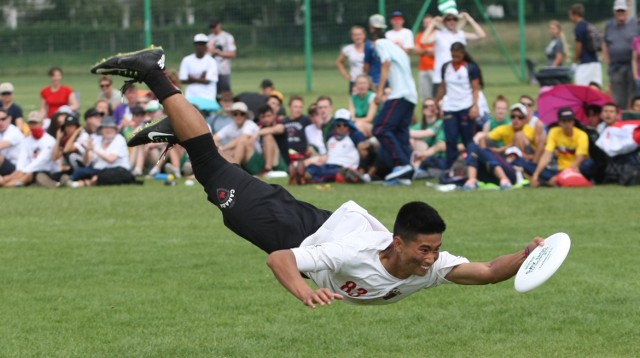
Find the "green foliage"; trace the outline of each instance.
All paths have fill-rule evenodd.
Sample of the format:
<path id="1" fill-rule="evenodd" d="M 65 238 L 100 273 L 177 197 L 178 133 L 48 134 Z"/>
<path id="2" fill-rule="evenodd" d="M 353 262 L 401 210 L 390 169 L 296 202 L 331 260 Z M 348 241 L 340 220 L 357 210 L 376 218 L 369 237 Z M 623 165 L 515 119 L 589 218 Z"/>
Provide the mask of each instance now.
<path id="1" fill-rule="evenodd" d="M 524 296 L 515 292 L 511 281 L 486 287 L 445 286 L 417 293 L 396 304 L 378 307 L 355 307 L 339 302 L 312 312 L 281 288 L 265 264 L 265 254 L 224 228 L 219 210 L 208 203 L 200 187 L 166 187 L 159 182 L 147 181 L 144 186 L 49 190 L 38 188 L 1 190 L 4 211 L 0 239 L 0 356 L 95 357 L 133 356 L 137 357 L 252 356 L 288 357 L 313 356 L 454 356 L 539 356 L 620 357 L 636 355 L 638 347 L 632 337 L 639 336 L 637 298 L 640 293 L 636 253 L 640 248 L 636 233 L 640 230 L 637 206 L 640 195 L 635 188 L 603 187 L 588 189 L 527 189 L 508 191 L 438 193 L 418 182 L 411 187 L 387 188 L 379 186 L 333 185 L 329 192 L 320 192 L 313 186 L 289 188 L 296 197 L 332 210 L 343 202 L 354 198 L 390 228 L 398 208 L 409 200 L 425 200 L 436 207 L 448 223 L 443 249 L 479 261 L 519 250 L 534 236 L 564 231 L 572 235 L 573 247 L 565 263 L 548 283 Z"/>

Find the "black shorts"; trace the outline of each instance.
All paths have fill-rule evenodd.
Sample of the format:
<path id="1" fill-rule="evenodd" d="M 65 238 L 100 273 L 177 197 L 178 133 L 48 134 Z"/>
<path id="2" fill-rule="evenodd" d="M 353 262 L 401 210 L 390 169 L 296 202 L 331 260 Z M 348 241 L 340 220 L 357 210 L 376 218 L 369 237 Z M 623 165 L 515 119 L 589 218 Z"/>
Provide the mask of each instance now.
<path id="1" fill-rule="evenodd" d="M 7 159 L 5 158 L 0 165 L 0 175 L 5 176 L 3 175 L 8 175 L 14 172 L 16 168 L 14 164 Z"/>
<path id="2" fill-rule="evenodd" d="M 268 253 L 279 250 L 298 247 L 305 238 L 316 232 L 319 228 L 331 215 L 330 211 L 319 209 L 308 203 L 296 200 L 289 192 L 279 185 L 270 185 L 252 176 L 236 165 L 229 163 L 219 155 L 210 135 L 204 135 L 181 143 L 188 151 L 196 178 L 203 186 L 208 196 L 208 200 L 219 208 L 223 216 L 224 224 L 232 231 Z"/>

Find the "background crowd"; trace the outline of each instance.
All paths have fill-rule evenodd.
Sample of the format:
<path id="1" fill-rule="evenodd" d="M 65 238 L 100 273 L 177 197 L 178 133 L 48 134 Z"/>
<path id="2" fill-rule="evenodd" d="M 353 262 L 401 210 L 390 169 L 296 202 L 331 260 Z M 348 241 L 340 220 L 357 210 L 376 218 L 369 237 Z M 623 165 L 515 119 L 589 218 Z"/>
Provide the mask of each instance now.
<path id="1" fill-rule="evenodd" d="M 562 69 L 571 74 L 574 85 L 559 83 L 542 87 L 538 99 L 524 94 L 513 104 L 506 99 L 518 94 L 505 94 L 489 99 L 485 98 L 482 68 L 467 50 L 468 41 L 480 41 L 487 36 L 475 19 L 465 12 L 459 12 L 454 1 L 440 1 L 439 16 L 425 15 L 420 32 L 415 36 L 405 25 L 404 13 L 393 11 L 389 23 L 380 15 L 371 15 L 367 27 L 355 26 L 351 29 L 352 43 L 341 49 L 335 64 L 345 80 L 348 108 L 335 108 L 330 96 L 319 96 L 314 103 L 306 103 L 302 97 L 280 93 L 270 78 L 259 83 L 260 92 L 233 93 L 232 60 L 237 56 L 234 36 L 223 30 L 220 18 L 210 18 L 208 34 L 200 33 L 193 36 L 194 52 L 184 57 L 179 68 L 166 74 L 204 114 L 222 155 L 254 175 L 266 178 L 288 177 L 290 185 L 331 182 L 365 183 L 378 182 L 387 185 L 410 185 L 414 179 L 435 178 L 446 187 L 473 190 L 481 188 L 508 189 L 525 186 L 588 186 L 598 183 L 638 184 L 638 154 L 640 107 L 640 79 L 638 71 L 640 33 L 637 19 L 629 14 L 626 0 L 617 0 L 612 3 L 613 16 L 602 31 L 586 21 L 586 9 L 579 3 L 568 8 L 568 18 L 575 24 L 574 33 L 568 40 L 558 20 L 549 22 L 550 43 L 545 50 L 547 62 L 543 70 Z M 79 96 L 63 82 L 63 69 L 55 67 L 49 71 L 50 85 L 42 89 L 40 110 L 24 114 L 13 98 L 15 89 L 12 83 L 0 83 L 0 186 L 11 187 L 36 184 L 50 188 L 139 183 L 138 177 L 192 176 L 188 156 L 178 145 L 169 149 L 162 143 L 128 149 L 125 138 L 146 124 L 166 116 L 154 93 L 130 85 L 118 90 L 109 76 L 99 77 L 99 89 L 94 106 L 79 115 Z M 585 100 L 562 103 L 550 100 L 561 89 Z M 418 64 L 418 86 L 413 79 L 411 59 Z M 610 83 L 603 87 L 602 62 L 606 65 Z"/>

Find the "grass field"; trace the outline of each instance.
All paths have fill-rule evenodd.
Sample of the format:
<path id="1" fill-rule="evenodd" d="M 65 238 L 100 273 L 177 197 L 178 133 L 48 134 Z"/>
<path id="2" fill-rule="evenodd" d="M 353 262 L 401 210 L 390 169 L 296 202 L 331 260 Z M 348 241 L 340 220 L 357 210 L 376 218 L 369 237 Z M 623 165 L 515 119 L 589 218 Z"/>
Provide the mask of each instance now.
<path id="1" fill-rule="evenodd" d="M 417 181 L 412 187 L 394 187 L 333 185 L 329 192 L 320 192 L 313 186 L 289 188 L 295 196 L 332 210 L 348 199 L 355 199 L 390 228 L 400 205 L 411 200 L 424 200 L 438 208 L 448 224 L 442 249 L 479 261 L 521 249 L 534 236 L 563 231 L 571 234 L 574 246 L 561 270 L 545 285 L 523 296 L 514 290 L 512 280 L 490 287 L 445 286 L 416 294 L 396 304 L 378 307 L 354 307 L 340 302 L 314 311 L 307 308 L 281 288 L 265 264 L 266 255 L 223 227 L 219 211 L 207 202 L 200 186 L 168 187 L 150 180 L 142 186 L 60 190 L 29 188 L 0 191 L 4 211 L 0 239 L 0 357 L 193 357 L 198 356 L 217 357 L 416 356 L 539 357 L 629 357 L 637 355 L 640 337 L 638 299 L 640 292 L 638 260 L 640 216 L 637 206 L 640 195 L 638 189 L 613 186 L 571 190 L 554 189 L 439 193 Z"/>

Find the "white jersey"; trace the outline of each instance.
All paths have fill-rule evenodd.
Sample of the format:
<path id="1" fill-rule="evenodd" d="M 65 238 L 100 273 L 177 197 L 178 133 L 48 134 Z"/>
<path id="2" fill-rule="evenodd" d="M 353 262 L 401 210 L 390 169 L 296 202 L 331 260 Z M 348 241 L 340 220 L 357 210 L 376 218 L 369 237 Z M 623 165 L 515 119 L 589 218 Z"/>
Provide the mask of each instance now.
<path id="1" fill-rule="evenodd" d="M 322 129 L 314 125 L 308 125 L 304 129 L 308 144 L 314 147 L 317 151 L 319 155 L 323 155 L 327 154 L 327 149 L 324 142 L 323 132 Z"/>
<path id="2" fill-rule="evenodd" d="M 401 49 L 388 39 L 378 39 L 375 43 L 375 48 L 380 58 L 381 63 L 389 61 L 391 64 L 388 77 L 389 85 L 391 89 L 388 99 L 398 99 L 403 98 L 408 101 L 415 104 L 417 101 L 417 93 L 408 55 Z"/>
<path id="3" fill-rule="evenodd" d="M 13 124 L 9 124 L 4 132 L 0 133 L 0 143 L 5 141 L 9 143 L 9 146 L 5 148 L 0 150 L 0 155 L 10 162 L 15 165 L 18 161 L 19 156 L 20 152 L 20 146 L 25 138 L 22 132 Z"/>
<path id="4" fill-rule="evenodd" d="M 108 144 L 106 148 L 103 148 L 102 144 L 104 139 L 102 136 L 97 136 L 94 141 L 94 151 L 96 154 L 93 161 L 93 165 L 94 169 L 99 170 L 110 168 L 122 167 L 128 170 L 130 169 L 129 156 L 128 149 L 126 141 L 122 135 L 116 134 L 112 142 Z M 112 163 L 110 163 L 98 156 L 97 153 L 113 154 L 117 155 L 117 159 Z"/>
<path id="5" fill-rule="evenodd" d="M 466 38 L 463 31 L 459 30 L 454 34 L 445 28 L 437 30 L 435 35 L 434 58 L 435 59 L 434 66 L 433 82 L 438 84 L 442 82 L 442 78 L 441 73 L 443 65 L 451 60 L 451 47 L 456 41 L 466 45 Z"/>
<path id="6" fill-rule="evenodd" d="M 246 119 L 243 124 L 242 127 L 238 128 L 235 122 L 233 122 L 227 125 L 220 130 L 215 135 L 219 137 L 221 143 L 227 143 L 236 138 L 242 135 L 252 136 L 259 131 L 259 127 L 256 123 L 249 119 Z M 255 149 L 260 153 L 262 152 L 262 148 L 259 141 L 257 139 L 255 142 Z"/>
<path id="7" fill-rule="evenodd" d="M 339 141 L 335 136 L 330 137 L 327 143 L 328 151 L 327 164 L 332 164 L 339 165 L 346 168 L 357 169 L 360 161 L 360 155 L 357 146 L 354 142 L 351 137 L 347 135 Z"/>
<path id="8" fill-rule="evenodd" d="M 215 60 L 209 56 L 206 55 L 201 58 L 197 58 L 195 54 L 191 54 L 191 55 L 184 57 L 180 66 L 179 77 L 181 81 L 186 81 L 190 75 L 194 77 L 201 77 L 204 72 L 205 78 L 210 81 L 208 84 L 200 83 L 186 84 L 185 97 L 200 97 L 215 101 L 217 94 L 218 66 Z"/>
<path id="9" fill-rule="evenodd" d="M 47 172 L 51 173 L 60 171 L 59 164 L 52 159 L 53 150 L 56 144 L 56 140 L 52 136 L 46 133 L 38 140 L 37 140 L 31 135 L 25 138 L 22 144 L 18 161 L 16 165 L 16 170 L 26 173 Z"/>
<path id="10" fill-rule="evenodd" d="M 209 39 L 207 46 L 210 48 L 216 48 L 223 51 L 227 52 L 236 51 L 236 46 L 234 37 L 230 33 L 222 31 L 216 35 L 212 33 L 208 35 Z M 218 66 L 219 74 L 224 75 L 231 75 L 231 61 L 229 58 L 225 58 L 221 56 L 214 56 Z"/>
<path id="11" fill-rule="evenodd" d="M 446 252 L 441 252 L 438 259 L 431 267 L 425 276 L 411 276 L 405 279 L 399 279 L 388 273 L 380 261 L 379 254 L 391 244 L 393 235 L 381 223 L 353 201 L 349 201 L 341 206 L 315 233 L 304 240 L 300 247 L 291 249 L 295 256 L 298 270 L 312 279 L 318 287 L 327 288 L 344 296 L 347 303 L 369 305 L 390 304 L 398 301 L 421 289 L 431 288 L 441 284 L 451 283 L 444 277 L 456 266 L 470 261 L 463 257 L 454 256 Z"/>
<path id="12" fill-rule="evenodd" d="M 404 50 L 409 50 L 413 49 L 415 45 L 414 36 L 412 31 L 406 28 L 402 28 L 402 29 L 398 31 L 394 30 L 390 30 L 385 33 L 385 37 L 390 40 L 397 45 L 401 46 Z"/>
<path id="13" fill-rule="evenodd" d="M 350 81 L 354 82 L 357 76 L 363 73 L 364 65 L 364 48 L 362 52 L 358 52 L 354 44 L 351 44 L 344 47 L 341 52 L 348 60 L 349 64 Z"/>

